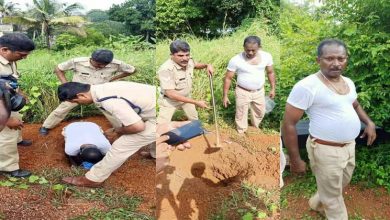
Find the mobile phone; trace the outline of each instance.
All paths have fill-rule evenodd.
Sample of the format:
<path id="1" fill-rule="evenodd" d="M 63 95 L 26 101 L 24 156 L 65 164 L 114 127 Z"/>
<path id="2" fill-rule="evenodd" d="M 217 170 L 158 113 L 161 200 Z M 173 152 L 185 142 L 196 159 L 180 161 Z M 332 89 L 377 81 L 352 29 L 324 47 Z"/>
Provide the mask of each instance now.
<path id="1" fill-rule="evenodd" d="M 199 120 L 194 120 L 187 124 L 163 134 L 163 135 L 167 135 L 170 137 L 169 138 L 166 142 L 167 144 L 172 145 L 177 145 L 183 143 L 188 140 L 203 134 L 204 130 Z"/>

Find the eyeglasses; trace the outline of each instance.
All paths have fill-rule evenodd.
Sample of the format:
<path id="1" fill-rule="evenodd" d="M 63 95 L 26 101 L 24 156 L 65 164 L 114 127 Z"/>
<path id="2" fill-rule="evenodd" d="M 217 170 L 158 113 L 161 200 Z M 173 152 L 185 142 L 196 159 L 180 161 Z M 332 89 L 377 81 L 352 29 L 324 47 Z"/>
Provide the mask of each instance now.
<path id="1" fill-rule="evenodd" d="M 335 61 L 336 60 L 341 63 L 346 62 L 346 61 L 348 57 L 346 56 L 343 56 L 339 57 L 323 57 L 319 58 L 322 60 L 326 60 L 325 61 L 330 63 Z"/>

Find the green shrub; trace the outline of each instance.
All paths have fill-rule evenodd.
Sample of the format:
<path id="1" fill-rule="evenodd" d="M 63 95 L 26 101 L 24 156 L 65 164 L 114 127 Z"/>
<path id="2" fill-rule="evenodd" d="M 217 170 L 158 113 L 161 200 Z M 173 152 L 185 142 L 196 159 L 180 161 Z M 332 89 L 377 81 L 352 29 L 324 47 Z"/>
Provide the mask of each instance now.
<path id="1" fill-rule="evenodd" d="M 69 33 L 62 33 L 56 37 L 55 46 L 55 50 L 59 50 L 70 49 L 74 47 L 79 44 L 81 44 L 83 40 L 82 38 Z"/>

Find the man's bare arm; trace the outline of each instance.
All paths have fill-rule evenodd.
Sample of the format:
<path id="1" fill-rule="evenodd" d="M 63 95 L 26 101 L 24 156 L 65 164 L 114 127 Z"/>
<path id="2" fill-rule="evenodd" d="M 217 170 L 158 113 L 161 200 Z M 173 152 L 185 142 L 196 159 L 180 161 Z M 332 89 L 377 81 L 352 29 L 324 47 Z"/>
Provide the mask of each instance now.
<path id="1" fill-rule="evenodd" d="M 275 72 L 273 66 L 267 66 L 266 69 L 268 79 L 270 83 L 271 89 L 269 95 L 269 97 L 273 99 L 274 98 L 276 94 L 275 90 L 276 86 L 276 81 Z"/>
<path id="2" fill-rule="evenodd" d="M 206 69 L 207 74 L 209 75 L 213 75 L 214 73 L 214 69 L 212 65 L 211 64 L 195 63 L 195 64 L 194 68 L 197 69 Z"/>
<path id="3" fill-rule="evenodd" d="M 304 113 L 304 110 L 299 109 L 287 103 L 286 105 L 284 119 L 283 118 L 282 131 L 283 141 L 287 148 L 290 159 L 290 168 L 292 172 L 300 173 L 304 173 L 306 171 L 306 167 L 304 162 L 301 158 L 299 153 L 298 140 L 296 128 L 296 125 L 302 117 Z"/>
<path id="4" fill-rule="evenodd" d="M 65 76 L 65 72 L 59 69 L 58 66 L 57 66 L 54 71 L 56 74 L 61 83 L 63 84 L 67 82 L 67 80 Z"/>
<path id="5" fill-rule="evenodd" d="M 223 103 L 224 107 L 227 107 L 228 104 L 230 104 L 230 100 L 228 98 L 228 94 L 231 84 L 231 82 L 233 78 L 235 73 L 233 71 L 229 71 L 229 69 L 225 74 L 224 80 L 223 91 Z"/>
<path id="6" fill-rule="evenodd" d="M 361 138 L 363 138 L 367 136 L 367 145 L 370 145 L 375 141 L 376 137 L 376 131 L 374 122 L 373 122 L 364 110 L 360 104 L 356 99 L 355 102 L 354 101 L 353 106 L 360 120 L 366 124 L 366 127 L 362 135 L 361 134 Z"/>

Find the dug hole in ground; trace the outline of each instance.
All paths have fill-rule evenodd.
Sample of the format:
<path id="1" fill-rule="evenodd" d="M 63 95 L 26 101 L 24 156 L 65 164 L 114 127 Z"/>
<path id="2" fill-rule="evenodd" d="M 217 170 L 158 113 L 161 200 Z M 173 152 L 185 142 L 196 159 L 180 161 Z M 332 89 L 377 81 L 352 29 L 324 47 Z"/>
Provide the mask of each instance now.
<path id="1" fill-rule="evenodd" d="M 101 201 L 81 199 L 73 195 L 71 190 L 67 195 L 61 197 L 61 202 L 53 203 L 54 193 L 40 192 L 41 187 L 32 185 L 27 189 L 20 189 L 9 187 L 0 187 L 0 203 L 2 204 L 0 208 L 1 219 L 68 219 L 83 215 L 94 208 L 101 210 L 109 211 L 106 205 Z M 70 165 L 64 153 L 64 139 L 61 133 L 63 127 L 71 122 L 62 122 L 60 125 L 50 131 L 49 135 L 45 136 L 39 135 L 38 130 L 41 124 L 25 124 L 22 131 L 24 139 L 31 139 L 34 145 L 27 147 L 18 147 L 20 158 L 20 168 L 32 171 L 34 175 L 39 175 L 44 170 L 48 171 L 56 169 L 60 172 L 68 172 L 71 170 Z M 105 181 L 104 188 L 105 192 L 112 190 L 120 190 L 124 195 L 140 197 L 142 200 L 136 211 L 154 217 L 155 199 L 155 160 L 146 159 L 136 153 L 131 157 L 115 172 Z M 102 116 L 84 118 L 76 121 L 88 121 L 93 122 L 101 126 L 103 130 L 110 128 L 109 122 Z M 92 189 L 80 188 L 83 192 L 90 193 Z M 7 177 L 0 177 L 0 181 L 5 181 Z M 102 200 L 104 196 L 111 196 L 107 194 L 101 196 Z"/>
<path id="2" fill-rule="evenodd" d="M 239 137 L 234 130 L 220 130 L 220 148 L 216 147 L 216 137 L 213 132 L 190 140 L 192 148 L 184 151 L 175 150 L 170 154 L 170 164 L 162 172 L 158 174 L 156 179 L 157 219 L 209 219 L 221 206 L 222 202 L 230 196 L 232 192 L 239 190 L 241 183 L 246 182 L 255 185 L 267 190 L 274 190 L 279 188 L 279 134 L 264 134 L 259 130 L 245 137 Z M 228 219 L 239 219 L 242 218 L 233 213 Z"/>

